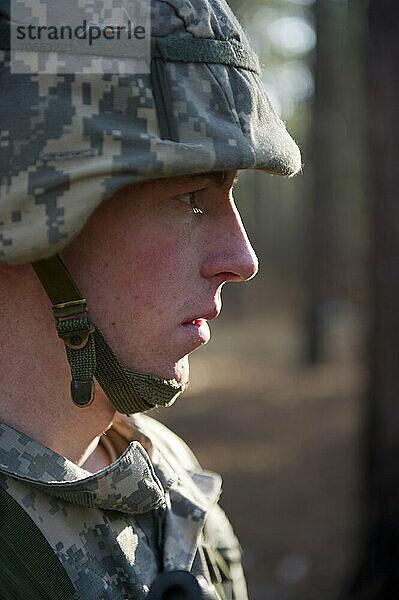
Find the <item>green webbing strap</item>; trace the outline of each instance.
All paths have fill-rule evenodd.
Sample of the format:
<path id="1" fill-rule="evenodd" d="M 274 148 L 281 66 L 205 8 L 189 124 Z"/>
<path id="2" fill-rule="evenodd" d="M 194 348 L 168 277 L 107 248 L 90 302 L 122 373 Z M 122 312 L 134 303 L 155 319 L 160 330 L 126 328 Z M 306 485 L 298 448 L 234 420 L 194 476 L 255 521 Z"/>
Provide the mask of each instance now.
<path id="1" fill-rule="evenodd" d="M 53 305 L 64 303 L 76 300 L 83 300 L 83 296 L 66 268 L 58 254 L 48 259 L 35 261 L 32 265 Z"/>
<path id="2" fill-rule="evenodd" d="M 154 375 L 144 373 L 127 371 L 106 341 L 100 330 L 96 326 L 94 335 L 96 350 L 97 371 L 95 375 L 97 380 L 107 397 L 120 413 L 127 414 L 146 411 L 152 409 L 156 406 L 170 406 L 176 398 L 187 387 L 172 380 L 164 380 Z"/>
<path id="3" fill-rule="evenodd" d="M 219 40 L 208 38 L 181 37 L 173 36 L 168 36 L 164 37 L 152 37 L 152 57 L 159 57 L 166 61 L 175 62 L 221 64 L 252 71 L 260 75 L 260 68 L 258 59 L 255 53 L 248 47 L 244 46 L 239 42 L 235 40 Z"/>
<path id="4" fill-rule="evenodd" d="M 30 517 L 12 497 L 0 486 L 0 598 L 6 600 L 81 600 L 66 572 L 46 539 Z"/>
<path id="5" fill-rule="evenodd" d="M 72 375 L 71 388 L 72 400 L 80 407 L 89 406 L 94 398 L 94 375 L 96 368 L 96 356 L 94 336 L 94 326 L 90 319 L 85 301 L 80 291 L 59 256 L 57 255 L 50 258 L 37 261 L 31 264 L 35 271 L 53 305 L 53 309 L 58 335 L 64 340 L 66 352 Z"/>
<path id="6" fill-rule="evenodd" d="M 72 333 L 72 342 L 75 338 L 78 342 L 88 335 L 87 343 L 80 348 L 72 348 L 66 342 L 65 347 L 68 360 L 70 365 L 72 378 L 71 385 L 71 394 L 74 401 L 78 406 L 83 407 L 90 405 L 94 397 L 94 382 L 93 377 L 96 370 L 96 353 L 94 336 L 89 334 L 94 333 L 95 329 L 88 316 L 82 316 L 57 322 L 57 329 L 58 333 L 61 338 L 69 337 Z"/>

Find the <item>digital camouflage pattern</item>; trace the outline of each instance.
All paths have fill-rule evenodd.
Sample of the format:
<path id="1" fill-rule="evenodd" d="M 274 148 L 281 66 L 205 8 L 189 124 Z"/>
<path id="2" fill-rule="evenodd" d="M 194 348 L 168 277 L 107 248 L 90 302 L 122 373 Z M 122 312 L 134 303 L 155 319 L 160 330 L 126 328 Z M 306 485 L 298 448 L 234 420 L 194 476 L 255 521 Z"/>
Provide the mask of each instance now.
<path id="1" fill-rule="evenodd" d="M 122 416 L 107 434 L 105 443 L 108 451 L 116 455 L 128 445 L 112 465 L 93 475 L 6 424 L 0 424 L 0 483 L 26 511 L 45 536 L 66 571 L 82 600 L 143 600 L 156 576 L 163 570 L 183 569 L 202 575 L 210 582 L 214 578 L 216 566 L 212 564 L 211 547 L 217 547 L 233 572 L 234 585 L 223 584 L 227 599 L 247 600 L 238 542 L 223 512 L 217 504 L 221 483 L 220 476 L 203 470 L 185 444 L 165 427 L 148 416 L 136 415 L 133 420 Z M 142 440 L 130 442 L 133 438 Z"/>
<path id="2" fill-rule="evenodd" d="M 51 256 L 66 246 L 80 230 L 96 206 L 123 185 L 142 180 L 217 170 L 254 168 L 290 177 L 301 168 L 300 152 L 281 121 L 276 115 L 264 90 L 258 70 L 258 63 L 238 22 L 224 0 L 151 0 L 151 43 L 159 42 L 162 57 L 157 62 L 161 76 L 153 63 L 142 66 L 141 73 L 127 74 L 130 57 L 115 57 L 119 70 L 103 74 L 12 74 L 10 67 L 10 50 L 0 50 L 0 87 L 2 91 L 0 103 L 0 261 L 4 263 L 21 263 Z M 222 48 L 218 62 L 186 62 L 185 51 L 176 52 L 176 43 L 195 42 L 200 53 L 216 40 Z M 103 23 L 112 18 L 100 12 L 104 2 L 88 2 L 92 19 Z M 165 118 L 169 102 L 174 136 L 161 135 L 159 124 Z M 32 1 L 18 0 L 33 23 L 37 22 L 37 15 L 31 13 Z M 236 57 L 240 67 L 232 66 L 223 54 L 227 50 Z M 173 58 L 162 53 L 170 44 Z M 154 84 L 157 80 L 161 91 L 154 95 Z M 0 47 L 7 48 L 7 42 L 1 40 Z"/>

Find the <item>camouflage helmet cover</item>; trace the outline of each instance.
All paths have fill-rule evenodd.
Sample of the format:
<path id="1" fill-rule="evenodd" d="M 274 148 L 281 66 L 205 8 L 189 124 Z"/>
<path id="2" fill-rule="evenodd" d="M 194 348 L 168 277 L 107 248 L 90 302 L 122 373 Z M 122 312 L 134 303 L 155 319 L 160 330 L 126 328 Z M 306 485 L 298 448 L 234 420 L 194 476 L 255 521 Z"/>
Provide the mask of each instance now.
<path id="1" fill-rule="evenodd" d="M 151 73 L 123 74 L 123 70 L 105 74 L 16 74 L 11 72 L 9 49 L 0 43 L 1 132 L 0 140 L 0 262 L 14 264 L 33 261 L 54 255 L 74 238 L 95 208 L 119 188 L 130 183 L 157 178 L 229 169 L 260 169 L 271 173 L 290 176 L 299 171 L 301 162 L 299 150 L 273 109 L 261 82 L 258 63 L 237 20 L 224 0 L 151 0 L 151 34 L 152 50 Z M 165 113 L 169 108 L 169 133 L 165 133 Z M 21 0 L 29 9 L 29 0 Z M 158 66 L 163 72 L 157 76 Z M 92 2 L 93 11 L 98 3 Z"/>

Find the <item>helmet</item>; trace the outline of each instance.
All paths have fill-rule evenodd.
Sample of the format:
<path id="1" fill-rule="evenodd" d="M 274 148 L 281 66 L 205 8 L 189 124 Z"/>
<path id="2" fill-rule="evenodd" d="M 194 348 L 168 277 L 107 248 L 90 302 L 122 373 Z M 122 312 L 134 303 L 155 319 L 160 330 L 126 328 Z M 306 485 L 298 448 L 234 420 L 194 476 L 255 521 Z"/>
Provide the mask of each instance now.
<path id="1" fill-rule="evenodd" d="M 293 176 L 301 167 L 300 151 L 273 109 L 261 83 L 259 63 L 234 15 L 225 0 L 152 0 L 150 7 L 151 30 L 148 39 L 149 56 L 135 59 L 126 51 L 104 59 L 109 70 L 65 73 L 60 69 L 55 73 L 41 72 L 29 59 L 32 55 L 15 32 L 17 25 L 4 16 L 0 26 L 3 36 L 0 42 L 1 122 L 7 124 L 0 134 L 0 262 L 11 264 L 32 262 L 52 302 L 59 335 L 64 339 L 72 373 L 72 396 L 78 405 L 86 405 L 92 400 L 94 375 L 118 410 L 128 413 L 170 403 L 181 390 L 176 381 L 165 382 L 152 375 L 127 373 L 90 318 L 84 299 L 57 255 L 78 233 L 97 206 L 120 188 L 130 183 L 158 178 L 222 170 L 257 169 L 275 174 Z M 116 13 L 108 13 L 94 2 L 78 2 L 83 22 L 91 27 L 114 27 Z M 133 0 L 112 0 L 112 4 L 124 8 L 118 13 L 117 26 L 126 30 L 124 19 Z M 19 0 L 32 23 L 38 22 L 29 0 Z M 95 64 L 98 58 L 94 43 L 83 58 L 90 64 Z M 11 59 L 24 68 L 13 72 Z"/>

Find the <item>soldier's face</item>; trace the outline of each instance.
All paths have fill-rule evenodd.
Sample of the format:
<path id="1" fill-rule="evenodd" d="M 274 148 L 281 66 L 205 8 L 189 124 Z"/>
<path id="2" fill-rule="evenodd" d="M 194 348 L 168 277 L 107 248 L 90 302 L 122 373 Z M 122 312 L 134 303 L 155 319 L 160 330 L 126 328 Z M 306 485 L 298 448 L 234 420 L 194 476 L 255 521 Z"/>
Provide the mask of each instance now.
<path id="1" fill-rule="evenodd" d="M 245 281 L 257 272 L 257 259 L 247 237 L 232 197 L 232 188 L 235 172 L 226 172 L 224 181 L 205 175 L 153 181 L 125 187 L 99 207 L 80 234 L 62 254 L 65 261 L 87 300 L 91 316 L 103 332 L 127 369 L 152 373 L 165 378 L 175 378 L 182 383 L 188 378 L 188 354 L 209 340 L 210 335 L 207 321 L 216 317 L 221 309 L 221 287 L 225 281 Z"/>

